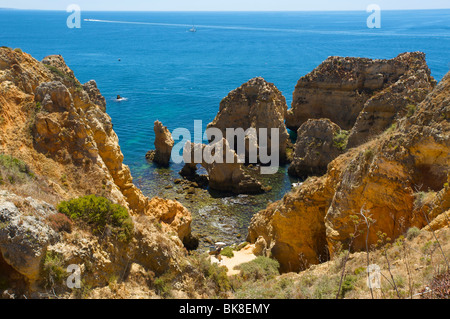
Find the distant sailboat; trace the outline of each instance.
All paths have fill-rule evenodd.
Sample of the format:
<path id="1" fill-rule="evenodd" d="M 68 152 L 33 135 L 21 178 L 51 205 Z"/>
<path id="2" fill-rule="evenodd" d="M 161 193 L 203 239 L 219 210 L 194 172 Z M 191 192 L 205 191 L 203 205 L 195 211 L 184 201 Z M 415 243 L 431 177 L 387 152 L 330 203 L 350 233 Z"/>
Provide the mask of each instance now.
<path id="1" fill-rule="evenodd" d="M 197 32 L 197 30 L 193 24 L 193 26 L 190 30 L 189 28 L 189 32 Z"/>

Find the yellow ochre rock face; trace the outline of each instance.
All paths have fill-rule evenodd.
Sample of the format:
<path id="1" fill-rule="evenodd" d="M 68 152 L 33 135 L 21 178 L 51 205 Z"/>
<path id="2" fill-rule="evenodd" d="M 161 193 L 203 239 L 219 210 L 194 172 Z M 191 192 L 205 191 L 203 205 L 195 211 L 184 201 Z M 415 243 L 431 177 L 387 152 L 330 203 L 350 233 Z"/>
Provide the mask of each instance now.
<path id="1" fill-rule="evenodd" d="M 279 135 L 279 152 L 281 161 L 284 161 L 286 157 L 286 146 L 288 142 L 289 136 L 284 122 L 287 111 L 287 106 L 285 98 L 275 85 L 266 81 L 260 77 L 255 77 L 229 93 L 221 102 L 219 111 L 214 120 L 208 124 L 208 128 L 219 128 L 225 138 L 227 128 L 236 129 L 241 128 L 245 130 L 252 128 L 257 129 L 264 128 L 268 129 L 268 137 L 267 146 L 270 151 L 272 138 L 271 129 L 278 129 Z M 258 146 L 261 141 L 258 140 Z"/>
<path id="2" fill-rule="evenodd" d="M 348 249 L 352 236 L 356 236 L 351 247 L 351 251 L 366 250 L 366 244 L 370 248 L 377 245 L 379 231 L 394 239 L 404 234 L 412 226 L 423 228 L 430 222 L 432 227 L 444 227 L 445 212 L 450 208 L 449 174 L 450 152 L 450 73 L 444 78 L 416 109 L 414 113 L 399 119 L 396 124 L 367 143 L 351 149 L 338 157 L 328 165 L 327 173 L 320 177 L 310 177 L 301 185 L 285 195 L 283 199 L 270 205 L 253 217 L 249 230 L 249 240 L 254 243 L 259 236 L 263 236 L 273 256 L 280 261 L 282 271 L 296 271 L 318 263 L 338 253 L 340 249 Z M 365 222 L 364 216 L 368 217 L 369 231 Z M 439 221 L 433 222 L 435 216 L 439 216 Z"/>
<path id="3" fill-rule="evenodd" d="M 378 133 L 393 120 L 398 112 L 409 103 L 421 102 L 426 94 L 430 91 L 435 84 L 435 80 L 430 76 L 430 71 L 425 62 L 425 54 L 421 52 L 407 52 L 389 60 L 346 57 L 330 57 L 314 70 L 300 79 L 297 84 L 293 96 L 292 108 L 288 111 L 286 119 L 286 126 L 292 130 L 296 130 L 309 119 L 327 118 L 343 129 L 350 130 L 356 124 L 350 141 L 353 147 L 366 141 L 368 136 L 373 133 Z"/>
<path id="4" fill-rule="evenodd" d="M 42 199 L 56 206 L 61 200 L 92 194 L 103 196 L 128 208 L 132 215 L 146 214 L 151 215 L 156 201 L 160 201 L 159 207 L 166 205 L 169 210 L 176 213 L 178 219 L 184 217 L 184 223 L 169 223 L 174 227 L 174 231 L 184 237 L 190 230 L 190 215 L 181 204 L 169 203 L 161 199 L 156 199 L 150 202 L 134 184 L 129 168 L 123 164 L 123 156 L 109 116 L 105 111 L 106 103 L 93 80 L 83 85 L 76 79 L 73 72 L 59 55 L 49 56 L 39 62 L 27 54 L 6 48 L 0 48 L 0 110 L 1 118 L 0 153 L 10 154 L 26 162 L 35 174 L 41 178 L 40 183 Z M 155 215 L 160 215 L 161 207 Z"/>

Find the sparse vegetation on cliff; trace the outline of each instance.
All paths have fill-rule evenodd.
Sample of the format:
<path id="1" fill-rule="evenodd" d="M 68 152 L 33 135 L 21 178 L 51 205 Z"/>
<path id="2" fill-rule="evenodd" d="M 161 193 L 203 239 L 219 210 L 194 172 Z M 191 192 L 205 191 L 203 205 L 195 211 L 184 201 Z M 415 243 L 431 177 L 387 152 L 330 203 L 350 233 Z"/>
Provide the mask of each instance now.
<path id="1" fill-rule="evenodd" d="M 64 262 L 61 256 L 57 254 L 51 252 L 47 252 L 43 260 L 41 275 L 43 280 L 43 284 L 44 288 L 52 290 L 54 289 L 56 285 L 61 284 L 63 280 L 67 277 L 67 273 L 64 267 Z"/>
<path id="2" fill-rule="evenodd" d="M 76 90 L 81 90 L 83 89 L 79 82 L 76 79 L 69 76 L 63 72 L 58 68 L 54 66 L 46 64 L 44 64 L 52 73 L 59 77 L 63 80 L 70 83 L 70 84 L 74 86 Z"/>
<path id="3" fill-rule="evenodd" d="M 350 132 L 345 130 L 341 130 L 340 132 L 334 135 L 333 141 L 333 145 L 341 151 L 345 151 L 347 147 L 348 140 Z"/>
<path id="4" fill-rule="evenodd" d="M 0 154 L 0 185 L 7 183 L 11 184 L 23 182 L 27 180 L 31 179 L 35 177 L 34 173 L 33 173 L 25 162 L 12 156 L 8 155 Z"/>
<path id="5" fill-rule="evenodd" d="M 107 235 L 107 232 L 110 232 L 116 236 L 120 241 L 129 241 L 133 235 L 133 222 L 127 211 L 124 207 L 117 204 L 114 204 L 109 200 L 103 197 L 98 197 L 93 195 L 83 197 L 67 201 L 62 201 L 58 207 L 59 212 L 66 215 L 75 221 L 80 221 L 86 223 L 92 230 L 94 234 L 101 235 Z"/>

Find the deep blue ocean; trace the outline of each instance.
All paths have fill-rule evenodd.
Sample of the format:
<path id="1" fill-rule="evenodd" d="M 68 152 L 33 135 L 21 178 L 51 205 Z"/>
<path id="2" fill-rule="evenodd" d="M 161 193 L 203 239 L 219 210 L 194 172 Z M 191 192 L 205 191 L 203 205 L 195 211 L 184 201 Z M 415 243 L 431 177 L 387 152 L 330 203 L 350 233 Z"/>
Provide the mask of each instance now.
<path id="1" fill-rule="evenodd" d="M 66 25 L 68 12 L 0 10 L 0 45 L 21 49 L 39 60 L 50 54 L 61 54 L 78 79 L 83 83 L 94 78 L 107 101 L 107 112 L 112 118 L 115 130 L 119 137 L 126 164 L 130 165 L 135 180 L 148 196 L 161 194 L 165 176 L 175 177 L 180 167 L 175 166 L 168 170 L 161 170 L 146 162 L 144 156 L 154 146 L 153 122 L 158 119 L 171 130 L 184 126 L 192 131 L 194 120 L 202 120 L 205 127 L 215 116 L 221 100 L 231 91 L 255 76 L 261 76 L 281 89 L 290 106 L 294 88 L 299 78 L 311 71 L 330 55 L 376 58 L 392 58 L 405 51 L 424 51 L 427 55 L 427 61 L 434 77 L 439 81 L 450 69 L 450 10 L 404 11 L 382 11 L 382 29 L 368 29 L 366 22 L 369 12 L 270 12 L 266 13 L 158 12 L 82 12 L 81 19 L 91 19 L 141 23 L 127 23 L 83 21 L 80 29 L 69 29 Z M 252 214 L 271 200 L 280 199 L 292 181 L 286 176 L 286 168 L 281 168 L 276 187 L 271 194 L 256 200 L 257 204 L 247 203 L 245 216 L 236 227 L 244 231 Z M 116 103 L 117 94 L 129 100 Z M 198 30 L 194 33 L 188 31 L 194 23 Z M 213 203 L 204 209 L 218 208 L 217 203 Z M 194 216 L 200 216 L 198 211 L 194 211 Z M 237 210 L 232 202 L 231 210 Z"/>

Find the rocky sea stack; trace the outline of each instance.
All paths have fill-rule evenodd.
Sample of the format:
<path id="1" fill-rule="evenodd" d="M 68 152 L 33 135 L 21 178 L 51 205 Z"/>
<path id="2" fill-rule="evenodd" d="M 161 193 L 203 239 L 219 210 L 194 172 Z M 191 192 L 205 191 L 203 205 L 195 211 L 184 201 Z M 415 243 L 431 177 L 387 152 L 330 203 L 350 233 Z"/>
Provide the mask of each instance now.
<path id="1" fill-rule="evenodd" d="M 267 82 L 262 77 L 258 77 L 250 80 L 231 92 L 221 101 L 219 111 L 214 120 L 208 124 L 208 128 L 219 128 L 225 138 L 227 128 L 235 129 L 240 128 L 245 130 L 252 128 L 257 130 L 258 139 L 257 144 L 260 145 L 259 129 L 264 128 L 268 129 L 268 133 L 267 146 L 270 153 L 271 137 L 271 128 L 278 129 L 279 135 L 278 146 L 278 150 L 281 162 L 286 161 L 286 147 L 288 143 L 289 136 L 284 122 L 287 110 L 287 105 L 284 97 L 274 84 Z M 248 154 L 248 141 L 245 148 Z"/>
<path id="2" fill-rule="evenodd" d="M 155 121 L 154 124 L 155 140 L 154 144 L 155 144 L 155 151 L 150 151 L 146 154 L 146 158 L 150 161 L 157 163 L 162 166 L 169 166 L 171 156 L 171 152 L 174 145 L 174 141 L 170 132 L 160 121 Z"/>
<path id="3" fill-rule="evenodd" d="M 354 125 L 366 102 L 384 90 L 396 92 L 399 85 L 394 85 L 399 81 L 403 82 L 407 79 L 416 76 L 410 80 L 419 82 L 412 87 L 426 94 L 436 83 L 431 77 L 429 69 L 426 64 L 425 55 L 419 52 L 401 54 L 396 58 L 389 60 L 375 60 L 364 58 L 330 57 L 314 70 L 300 79 L 296 85 L 293 97 L 292 108 L 287 112 L 286 123 L 287 127 L 296 131 L 301 125 L 309 119 L 327 118 L 338 125 L 343 129 L 350 130 Z M 409 93 L 406 91 L 404 96 L 405 100 Z M 395 106 L 391 112 L 395 113 Z"/>
<path id="4" fill-rule="evenodd" d="M 404 53 L 391 60 L 376 60 L 361 58 L 330 57 L 314 70 L 299 80 L 294 92 L 292 107 L 287 113 L 286 126 L 297 131 L 298 139 L 289 173 L 294 176 L 304 177 L 310 174 L 323 174 L 328 164 L 340 154 L 344 153 L 348 148 L 355 147 L 372 139 L 387 129 L 399 119 L 413 114 L 418 104 L 423 101 L 436 84 L 425 61 L 425 54 L 418 52 Z M 328 128 L 319 129 L 324 123 L 322 119 L 330 120 Z"/>
<path id="5" fill-rule="evenodd" d="M 210 145 L 198 144 L 188 142 L 185 147 L 185 153 L 189 148 L 193 157 L 196 148 L 200 149 L 204 152 L 211 154 L 215 152 L 220 152 L 223 158 L 220 163 L 216 161 L 211 163 L 204 161 L 199 164 L 205 168 L 208 174 L 209 187 L 214 190 L 231 193 L 240 194 L 254 194 L 263 193 L 265 190 L 261 183 L 254 178 L 244 172 L 243 168 L 243 164 L 238 162 L 238 158 L 236 153 L 230 147 L 227 140 L 224 137 L 223 139 Z M 194 159 L 192 157 L 191 162 L 186 164 L 181 173 L 181 174 L 190 179 L 195 178 L 198 164 L 194 163 Z M 233 158 L 233 162 L 226 162 L 227 156 L 231 156 Z"/>

